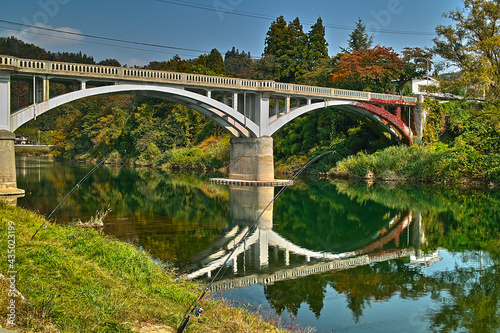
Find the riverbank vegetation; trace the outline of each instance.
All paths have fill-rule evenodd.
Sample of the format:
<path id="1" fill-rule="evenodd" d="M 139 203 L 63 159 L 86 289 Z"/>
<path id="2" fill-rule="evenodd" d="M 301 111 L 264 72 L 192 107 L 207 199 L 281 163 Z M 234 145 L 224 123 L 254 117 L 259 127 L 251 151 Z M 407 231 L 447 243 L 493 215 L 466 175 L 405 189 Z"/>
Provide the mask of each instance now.
<path id="1" fill-rule="evenodd" d="M 47 146 L 43 146 L 27 147 L 23 145 L 15 145 L 15 155 L 18 156 L 51 156 L 53 155 L 51 147 Z"/>
<path id="2" fill-rule="evenodd" d="M 492 182 L 496 183 L 500 182 L 500 110 L 495 104 L 486 103 L 452 102 L 442 104 L 429 100 L 424 104 L 428 111 L 427 124 L 421 145 L 390 147 L 370 155 L 363 152 L 339 162 L 328 174 L 339 177 L 368 178 L 390 180 L 411 180 L 425 182 L 467 182 L 477 180 Z"/>
<path id="3" fill-rule="evenodd" d="M 273 136 L 276 171 L 290 173 L 319 153 L 328 150 L 335 150 L 337 154 L 323 160 L 308 171 L 329 173 L 334 176 L 435 181 L 476 179 L 499 182 L 498 160 L 499 148 L 498 109 L 499 45 L 497 24 L 500 9 L 487 0 L 472 1 L 464 0 L 464 7 L 444 14 L 454 23 L 449 26 L 437 26 L 433 48 L 406 47 L 399 54 L 390 47 L 374 44 L 374 36 L 368 34 L 362 20 L 358 19 L 347 41 L 348 47 L 330 57 L 321 17 L 306 33 L 298 17 L 289 23 L 281 16 L 272 22 L 266 35 L 263 57 L 257 59 L 234 47 L 223 55 L 217 49 L 193 59 L 182 59 L 177 55 L 169 60 L 153 61 L 141 68 L 156 70 L 225 76 L 387 93 L 412 95 L 410 80 L 422 77 L 431 71 L 439 80 L 439 87 L 432 87 L 432 96 L 452 102 L 443 105 L 428 100 L 425 106 L 429 112 L 426 120 L 424 137 L 420 147 L 396 147 L 396 142 L 376 132 L 362 120 L 336 110 L 327 109 L 313 111 L 289 123 Z M 30 134 L 40 130 L 43 144 L 55 144 L 53 152 L 57 158 L 89 160 L 111 156 L 109 162 L 170 168 L 213 170 L 227 168 L 229 161 L 229 137 L 218 125 L 185 106 L 153 98 L 127 95 L 113 95 L 104 97 L 93 97 L 67 104 L 39 117 L 17 131 Z M 22 57 L 86 63 L 97 63 L 91 56 L 69 53 L 55 54 L 12 37 L 0 38 L 0 53 Z M 30 81 L 14 80 L 12 84 L 12 110 L 28 105 Z M 78 89 L 70 84 L 50 83 L 51 96 Z M 415 114 L 403 112 L 401 121 L 415 129 Z M 106 59 L 98 64 L 113 66 L 126 66 L 113 59 Z M 444 59 L 443 63 L 433 63 L 432 58 L 437 55 Z M 454 73 L 442 73 L 451 66 L 458 70 Z M 349 158 L 334 168 L 341 156 Z M 213 98 L 223 100 L 214 93 Z"/>
<path id="4" fill-rule="evenodd" d="M 8 295 L 10 283 L 5 275 L 0 278 L 1 289 L 0 298 L 1 303 L 0 320 L 2 327 L 6 327 L 7 309 L 10 300 L 15 299 L 16 309 L 15 330 L 25 332 L 148 332 L 154 328 L 170 332 L 181 322 L 186 310 L 200 292 L 200 285 L 179 278 L 171 267 L 156 262 L 146 253 L 129 244 L 121 242 L 108 236 L 103 236 L 93 229 L 57 225 L 48 223 L 48 228 L 41 230 L 34 239 L 30 240 L 35 231 L 43 222 L 43 217 L 20 208 L 11 207 L 0 201 L 0 240 L 3 249 L 7 249 L 8 230 L 14 230 L 15 236 L 15 287 L 19 293 L 13 298 Z M 222 301 L 207 300 L 203 302 L 204 310 L 201 323 L 192 317 L 187 332 L 281 332 L 276 328 L 266 323 L 261 318 L 242 308 L 233 307 Z M 0 265 L 1 272 L 9 272 L 8 263 L 6 259 Z M 14 222 L 13 228 L 9 229 L 9 221 Z"/>

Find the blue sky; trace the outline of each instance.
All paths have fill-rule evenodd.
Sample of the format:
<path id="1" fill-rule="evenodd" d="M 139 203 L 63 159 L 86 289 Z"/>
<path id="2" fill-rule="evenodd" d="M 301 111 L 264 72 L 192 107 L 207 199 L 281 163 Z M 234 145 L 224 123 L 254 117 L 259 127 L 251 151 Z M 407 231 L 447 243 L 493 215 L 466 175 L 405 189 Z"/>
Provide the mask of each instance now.
<path id="1" fill-rule="evenodd" d="M 223 54 L 234 46 L 240 50 L 250 51 L 253 56 L 260 56 L 263 52 L 265 36 L 273 19 L 282 14 L 288 22 L 299 16 L 306 33 L 318 17 L 322 18 L 326 27 L 326 35 L 331 55 L 337 54 L 340 46 L 344 47 L 355 21 L 360 17 L 374 35 L 374 44 L 392 46 L 398 53 L 404 47 L 431 46 L 435 27 L 439 24 L 451 24 L 449 20 L 442 17 L 443 12 L 462 7 L 462 0 L 356 0 L 346 1 L 328 0 L 290 1 L 238 0 L 169 0 L 164 2 L 156 0 L 124 0 L 120 1 L 102 0 L 20 0 L 2 2 L 0 20 L 27 24 L 84 34 L 193 50 L 192 51 L 158 48 L 107 41 L 72 35 L 65 35 L 66 39 L 50 37 L 55 33 L 47 30 L 36 30 L 0 21 L 0 36 L 14 35 L 28 42 L 34 43 L 51 51 L 61 51 L 82 52 L 93 56 L 98 61 L 108 58 L 117 58 L 122 64 L 143 65 L 154 60 L 167 60 L 177 53 L 183 58 L 193 58 L 216 47 Z M 416 32 L 424 34 L 402 34 L 393 32 Z M 105 45 L 92 44 L 88 42 L 97 42 Z"/>

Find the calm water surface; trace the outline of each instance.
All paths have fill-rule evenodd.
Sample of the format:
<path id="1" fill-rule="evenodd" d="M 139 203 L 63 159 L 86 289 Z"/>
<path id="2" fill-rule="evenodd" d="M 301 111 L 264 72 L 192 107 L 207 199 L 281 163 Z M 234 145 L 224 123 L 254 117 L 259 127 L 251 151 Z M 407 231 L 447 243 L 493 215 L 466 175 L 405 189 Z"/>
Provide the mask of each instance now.
<path id="1" fill-rule="evenodd" d="M 318 332 L 500 332 L 500 265 L 500 191 L 496 189 L 472 189 L 357 183 L 305 178 L 287 190 L 261 218 L 256 229 L 228 263 L 213 288 L 214 293 L 260 309 L 266 315 L 281 316 L 288 326 L 312 327 Z M 86 221 L 99 210 L 109 207 L 113 210 L 105 220 L 104 232 L 143 248 L 154 257 L 175 265 L 191 278 L 206 279 L 219 269 L 230 251 L 273 196 L 277 189 L 228 187 L 208 184 L 211 174 L 167 173 L 144 169 L 100 167 L 61 207 L 54 217 L 60 223 L 78 220 Z M 45 158 L 17 158 L 18 186 L 26 190 L 26 197 L 18 200 L 18 205 L 48 215 L 93 165 L 55 162 Z"/>

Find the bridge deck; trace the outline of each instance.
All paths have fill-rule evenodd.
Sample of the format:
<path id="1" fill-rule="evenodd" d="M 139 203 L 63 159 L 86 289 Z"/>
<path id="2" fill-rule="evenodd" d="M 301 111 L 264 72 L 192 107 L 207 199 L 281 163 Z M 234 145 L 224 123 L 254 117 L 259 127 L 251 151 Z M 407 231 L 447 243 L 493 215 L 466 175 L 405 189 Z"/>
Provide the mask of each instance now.
<path id="1" fill-rule="evenodd" d="M 163 84 L 184 86 L 201 87 L 208 89 L 219 89 L 233 91 L 245 91 L 266 92 L 276 95 L 296 96 L 321 99 L 326 98 L 345 99 L 359 101 L 381 100 L 388 101 L 402 101 L 408 104 L 415 104 L 418 100 L 414 97 L 330 88 L 276 82 L 265 80 L 254 80 L 226 77 L 161 71 L 141 69 L 82 64 L 25 59 L 10 56 L 0 55 L 0 70 L 12 71 L 17 74 L 32 75 L 45 75 L 55 77 L 65 77 L 69 79 L 84 80 L 109 81 L 115 83 L 127 83 L 136 82 Z"/>

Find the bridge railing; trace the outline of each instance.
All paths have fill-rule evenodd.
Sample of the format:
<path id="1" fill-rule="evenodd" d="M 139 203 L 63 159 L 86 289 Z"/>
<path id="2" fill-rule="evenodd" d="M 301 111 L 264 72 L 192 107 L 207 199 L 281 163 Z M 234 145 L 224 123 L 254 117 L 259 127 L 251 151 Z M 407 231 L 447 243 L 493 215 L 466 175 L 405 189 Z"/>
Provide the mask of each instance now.
<path id="1" fill-rule="evenodd" d="M 266 285 L 270 285 L 280 281 L 294 279 L 329 271 L 343 270 L 366 265 L 373 263 L 409 257 L 415 254 L 415 249 L 407 248 L 409 249 L 390 251 L 368 255 L 363 255 L 345 259 L 341 259 L 313 264 L 308 264 L 298 267 L 283 269 L 270 274 L 254 274 L 249 276 L 235 277 L 220 281 L 215 283 L 210 287 L 209 291 L 213 292 L 252 286 L 257 284 Z"/>
<path id="2" fill-rule="evenodd" d="M 199 86 L 207 88 L 223 88 L 273 92 L 298 96 L 312 96 L 320 98 L 334 98 L 364 100 L 378 99 L 392 101 L 403 101 L 407 103 L 416 103 L 418 98 L 404 96 L 338 89 L 276 82 L 265 80 L 255 80 L 206 75 L 171 72 L 143 69 L 71 63 L 24 59 L 2 55 L 0 55 L 0 68 L 6 66 L 10 69 L 34 74 L 73 76 L 81 77 L 86 80 L 90 79 L 120 81 L 124 80 L 135 81 L 148 81 L 162 83 Z"/>
<path id="3" fill-rule="evenodd" d="M 18 62 L 17 58 L 5 56 L 0 56 L 0 65 L 11 66 L 17 67 L 18 66 Z"/>

